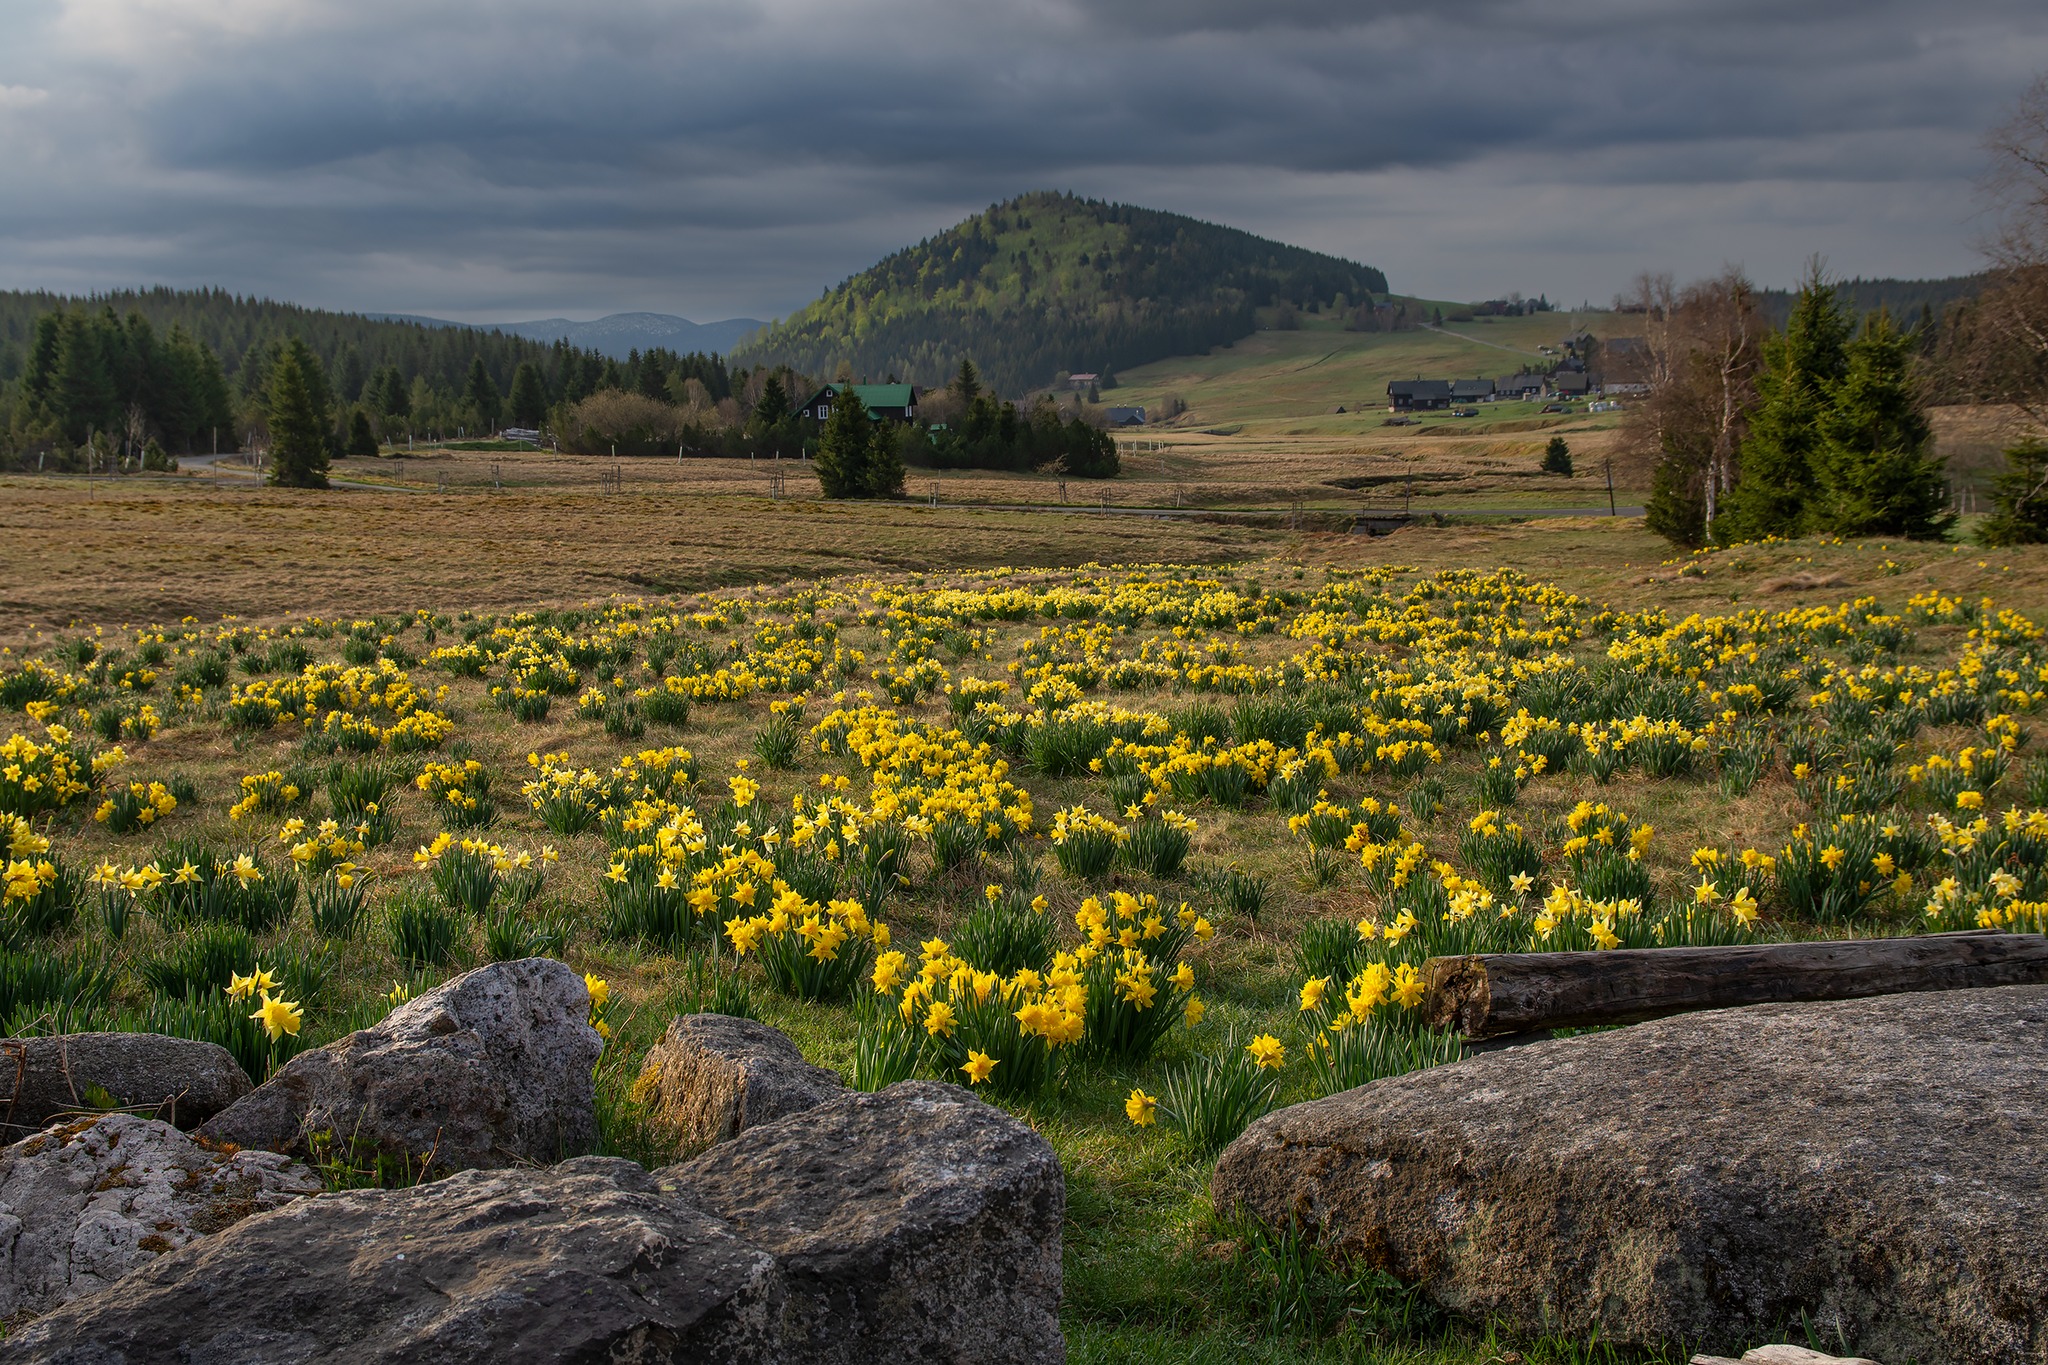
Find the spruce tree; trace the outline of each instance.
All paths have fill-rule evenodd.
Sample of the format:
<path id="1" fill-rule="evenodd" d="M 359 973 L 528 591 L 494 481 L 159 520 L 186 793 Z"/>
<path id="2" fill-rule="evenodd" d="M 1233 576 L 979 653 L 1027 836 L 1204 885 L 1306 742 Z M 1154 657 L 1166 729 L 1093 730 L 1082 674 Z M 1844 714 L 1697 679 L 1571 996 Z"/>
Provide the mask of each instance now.
<path id="1" fill-rule="evenodd" d="M 951 386 L 964 407 L 971 407 L 982 389 L 978 371 L 971 359 L 963 359 L 958 373 Z"/>
<path id="2" fill-rule="evenodd" d="M 1553 436 L 1548 441 L 1540 467 L 1542 472 L 1570 477 L 1575 473 L 1568 442 L 1561 436 Z"/>
<path id="3" fill-rule="evenodd" d="M 882 498 L 899 496 L 903 491 L 907 471 L 901 452 L 902 434 L 914 430 L 907 427 L 900 429 L 893 423 L 883 421 L 874 424 L 862 477 L 866 496 Z"/>
<path id="4" fill-rule="evenodd" d="M 464 402 L 476 415 L 484 426 L 495 425 L 501 403 L 501 395 L 480 354 L 474 357 L 467 376 L 462 396 Z"/>
<path id="5" fill-rule="evenodd" d="M 814 468 L 825 496 L 829 498 L 862 497 L 868 490 L 867 466 L 872 435 L 871 424 L 864 405 L 849 385 L 836 385 L 831 410 L 821 433 Z"/>
<path id="6" fill-rule="evenodd" d="M 351 413 L 346 450 L 347 454 L 354 457 L 374 457 L 378 454 L 379 444 L 369 417 L 363 408 L 358 405 Z"/>
<path id="7" fill-rule="evenodd" d="M 788 417 L 791 410 L 789 397 L 779 374 L 771 372 L 764 384 L 760 398 L 757 402 L 752 415 L 757 431 L 770 432 Z"/>
<path id="8" fill-rule="evenodd" d="M 1995 478 L 1991 492 L 1996 511 L 1981 524 L 1979 535 L 1985 544 L 1993 546 L 2048 543 L 2048 443 L 2031 437 L 2004 451 L 2008 467 Z"/>
<path id="9" fill-rule="evenodd" d="M 115 421 L 116 395 L 109 368 L 104 335 L 98 319 L 83 311 L 64 313 L 60 325 L 55 369 L 50 388 L 49 406 L 71 440 L 83 442 L 92 429 L 108 429 Z"/>
<path id="10" fill-rule="evenodd" d="M 1794 536 L 1807 529 L 1818 489 L 1814 459 L 1823 438 L 1822 421 L 1831 404 L 1831 391 L 1844 372 L 1851 324 L 1816 267 L 1802 287 L 1784 331 L 1764 342 L 1764 368 L 1757 381 L 1759 400 L 1738 455 L 1738 480 L 1722 504 L 1710 533 L 1719 541 L 1759 540 L 1771 535 Z"/>
<path id="11" fill-rule="evenodd" d="M 272 460 L 270 482 L 284 487 L 327 488 L 329 417 L 317 404 L 315 391 L 309 380 L 309 372 L 318 366 L 303 342 L 294 336 L 272 363 L 267 398 Z"/>
<path id="12" fill-rule="evenodd" d="M 1831 392 L 1832 402 L 1820 420 L 1821 440 L 1814 453 L 1814 466 L 1821 492 L 1816 521 L 1820 528 L 1844 536 L 1903 536 L 1913 539 L 1940 539 L 1954 523 L 1955 514 L 1947 509 L 1942 462 L 1930 454 L 1933 435 L 1911 372 L 1913 337 L 1896 329 L 1887 313 L 1880 310 L 1868 319 L 1862 333 L 1847 346 L 1845 372 Z"/>
<path id="13" fill-rule="evenodd" d="M 532 361 L 521 362 L 515 373 L 509 398 L 512 421 L 522 428 L 538 430 L 545 418 L 547 406 L 545 386 L 538 368 Z"/>

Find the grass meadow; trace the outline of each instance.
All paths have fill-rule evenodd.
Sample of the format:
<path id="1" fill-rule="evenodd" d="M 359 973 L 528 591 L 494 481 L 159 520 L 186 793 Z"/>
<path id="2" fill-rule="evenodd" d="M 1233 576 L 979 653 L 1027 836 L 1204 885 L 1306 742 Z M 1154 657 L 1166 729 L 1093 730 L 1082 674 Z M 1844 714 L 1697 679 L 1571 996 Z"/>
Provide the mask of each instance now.
<path id="1" fill-rule="evenodd" d="M 0 731 L 15 762 L 64 770 L 40 795 L 0 781 L 12 868 L 5 954 L 10 1029 L 170 1021 L 200 1036 L 220 1015 L 200 943 L 277 969 L 304 1029 L 266 1051 L 259 1031 L 235 1035 L 258 1068 L 388 1009 L 393 992 L 415 991 L 495 955 L 553 951 L 608 984 L 600 1075 L 606 1148 L 651 1162 L 677 1155 L 631 1083 L 671 1013 L 711 1002 L 744 1008 L 794 1036 L 811 1060 L 869 1082 L 999 1060 L 982 1091 L 1033 1122 L 1060 1151 L 1068 1182 L 1065 1327 L 1076 1362 L 1571 1361 L 1685 1358 L 1597 1343 L 1510 1339 L 1486 1323 L 1450 1318 L 1372 1269 L 1233 1224 L 1209 1206 L 1215 1142 L 1259 1109 L 1343 1088 L 1378 1065 L 1345 1046 L 1429 1047 L 1400 981 L 1433 951 L 1908 932 L 1930 923 L 2036 925 L 2048 897 L 2048 802 L 2037 709 L 2048 699 L 2048 552 L 1793 541 L 1675 559 L 1638 521 L 1598 517 L 1414 526 L 1384 538 L 1294 531 L 1278 525 L 767 500 L 750 471 L 634 468 L 617 494 L 580 487 L 551 459 L 478 454 L 446 457 L 465 478 L 309 496 L 238 487 L 222 479 L 0 482 Z M 2009 884 L 1953 853 L 1977 818 L 2018 870 Z M 1255 454 L 1176 446 L 1165 459 L 1249 469 Z M 535 477 L 492 491 L 469 476 L 532 458 Z M 202 905 L 178 881 L 182 865 L 222 882 Z M 1324 473 L 1348 457 L 1313 447 L 1283 457 Z M 1270 1037 L 1278 1065 L 1248 1061 L 1244 1043 Z"/>

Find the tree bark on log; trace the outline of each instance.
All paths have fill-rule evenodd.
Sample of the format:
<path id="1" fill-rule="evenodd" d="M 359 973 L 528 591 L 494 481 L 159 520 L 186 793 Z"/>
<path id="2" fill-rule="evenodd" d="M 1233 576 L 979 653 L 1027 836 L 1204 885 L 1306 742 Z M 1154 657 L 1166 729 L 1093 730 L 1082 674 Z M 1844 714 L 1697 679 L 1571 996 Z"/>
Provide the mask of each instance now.
<path id="1" fill-rule="evenodd" d="M 1472 1041 L 1532 1031 L 1627 1024 L 1685 1012 L 1762 1003 L 1851 999 L 1880 995 L 2048 982 L 2048 937 L 1993 930 L 1882 939 L 1550 953 L 1485 954 L 1432 959 L 1427 966 L 1426 1016 L 1433 1027 L 1454 1027 Z"/>

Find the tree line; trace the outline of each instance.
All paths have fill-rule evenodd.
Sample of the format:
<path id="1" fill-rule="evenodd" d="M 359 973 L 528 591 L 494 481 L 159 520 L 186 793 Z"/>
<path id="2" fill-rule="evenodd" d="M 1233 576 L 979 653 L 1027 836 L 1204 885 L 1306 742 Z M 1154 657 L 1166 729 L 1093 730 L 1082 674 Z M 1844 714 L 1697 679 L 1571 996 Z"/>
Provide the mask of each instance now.
<path id="1" fill-rule="evenodd" d="M 1120 464 L 1114 435 L 1087 422 L 1079 406 L 1068 416 L 1048 397 L 1021 411 L 1015 404 L 996 399 L 983 385 L 976 365 L 965 360 L 947 388 L 926 394 L 916 420 L 900 423 L 871 421 L 864 404 L 842 397 L 834 402 L 816 442 L 816 472 L 826 497 L 890 497 L 901 493 L 908 467 L 1041 470 L 1090 479 L 1116 477 Z"/>
<path id="2" fill-rule="evenodd" d="M 1626 430 L 1633 448 L 1656 462 L 1648 524 L 1686 547 L 1810 533 L 1931 538 L 1947 536 L 1957 519 L 1926 411 L 1933 403 L 1993 405 L 2010 415 L 2005 464 L 1992 480 L 1992 511 L 1975 532 L 1987 544 L 2048 543 L 2048 264 L 2048 75 L 2034 82 L 2007 123 L 1992 134 L 1991 218 L 1997 226 L 1985 274 L 1926 286 L 1918 317 L 1904 326 L 1882 307 L 1861 314 L 1844 302 L 1901 292 L 1893 280 L 1830 284 L 1816 266 L 1785 308 L 1781 328 L 1768 325 L 1779 304 L 1733 270 L 1681 290 L 1667 276 L 1641 278 L 1627 307 L 1643 314 L 1651 397 L 1632 412 Z M 1934 285 L 1950 288 L 1938 316 Z"/>
<path id="3" fill-rule="evenodd" d="M 1934 456 L 1918 330 L 1901 329 L 1882 308 L 1857 321 L 1841 304 L 1816 264 L 1799 292 L 1782 331 L 1765 326 L 1753 289 L 1737 270 L 1677 291 L 1666 277 L 1639 282 L 1651 384 L 1650 399 L 1631 413 L 1629 434 L 1656 462 L 1647 517 L 1650 528 L 1686 547 L 1816 533 L 1937 538 L 1953 525 L 1942 462 Z"/>

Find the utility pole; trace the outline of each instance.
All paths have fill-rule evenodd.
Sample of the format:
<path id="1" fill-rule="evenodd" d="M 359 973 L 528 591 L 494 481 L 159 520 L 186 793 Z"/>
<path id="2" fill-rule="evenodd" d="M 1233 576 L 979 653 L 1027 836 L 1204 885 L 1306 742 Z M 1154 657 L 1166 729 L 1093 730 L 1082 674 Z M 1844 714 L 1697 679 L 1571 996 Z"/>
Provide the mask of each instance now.
<path id="1" fill-rule="evenodd" d="M 1604 457 L 1607 489 L 1610 503 L 1610 517 L 1617 516 L 1611 466 L 1611 453 Z"/>

